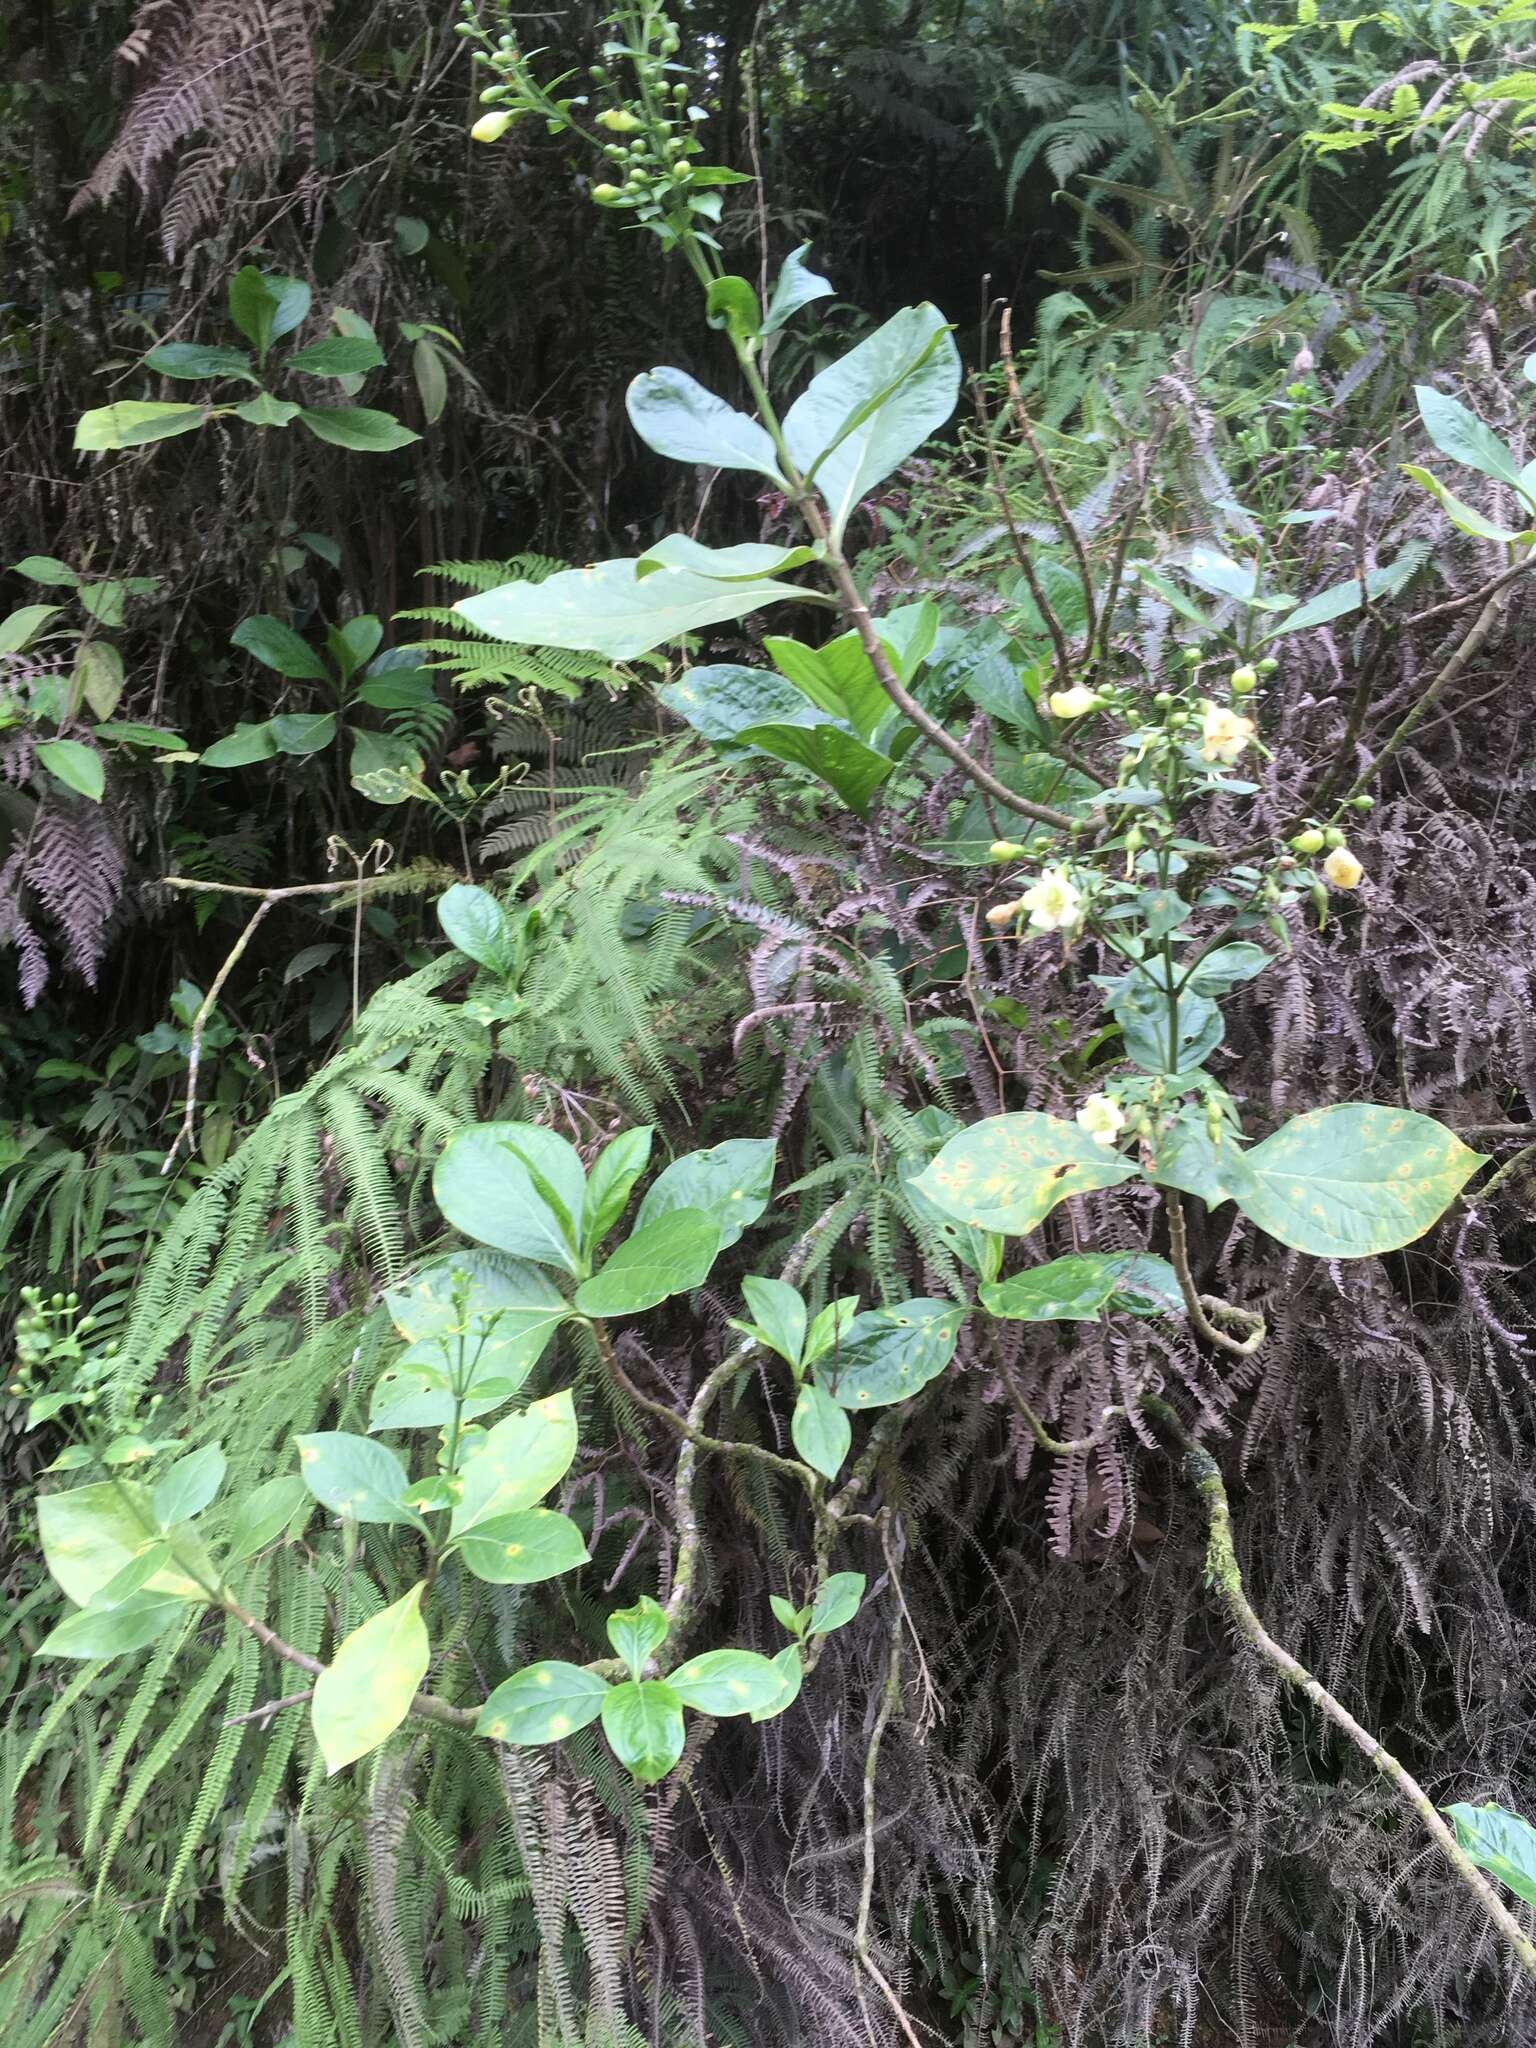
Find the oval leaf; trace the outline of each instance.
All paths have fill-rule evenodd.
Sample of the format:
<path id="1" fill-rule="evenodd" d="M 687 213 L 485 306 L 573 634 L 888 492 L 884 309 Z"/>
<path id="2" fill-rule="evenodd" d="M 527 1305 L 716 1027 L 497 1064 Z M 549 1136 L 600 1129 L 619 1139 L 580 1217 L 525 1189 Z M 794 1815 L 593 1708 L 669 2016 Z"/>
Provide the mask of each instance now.
<path id="1" fill-rule="evenodd" d="M 374 1749 L 401 1724 L 428 1668 L 430 1642 L 420 1609 L 424 1586 L 420 1585 L 363 1624 L 342 1642 L 327 1669 L 317 1678 L 311 1705 L 311 1723 L 329 1775 Z"/>
<path id="2" fill-rule="evenodd" d="M 74 740 L 54 740 L 38 745 L 36 751 L 37 760 L 70 789 L 92 801 L 99 802 L 104 794 L 105 782 L 104 766 L 101 756 L 90 746 Z"/>
<path id="3" fill-rule="evenodd" d="M 806 1630 L 807 1635 L 827 1634 L 846 1625 L 857 1613 L 864 1594 L 866 1581 L 864 1574 L 853 1572 L 831 1574 L 816 1598 Z"/>
<path id="4" fill-rule="evenodd" d="M 439 1158 L 433 1176 L 433 1194 L 446 1220 L 479 1242 L 539 1263 L 556 1266 L 573 1275 L 578 1274 L 577 1227 L 585 1196 L 585 1176 L 578 1153 L 563 1138 L 538 1126 L 509 1122 L 475 1125 L 455 1135 Z"/>
<path id="5" fill-rule="evenodd" d="M 830 1480 L 835 1478 L 847 1455 L 851 1441 L 851 1427 L 844 1409 L 816 1383 L 808 1382 L 800 1388 L 791 1421 L 792 1442 L 800 1457 L 817 1472 Z"/>
<path id="6" fill-rule="evenodd" d="M 748 581 L 719 581 L 685 569 L 658 567 L 641 576 L 639 560 L 626 558 L 557 573 L 539 582 L 517 581 L 459 601 L 452 609 L 481 631 L 500 641 L 597 653 L 616 660 L 632 659 L 713 624 L 738 619 L 782 598 L 805 602 L 808 594 L 793 584 L 765 578 Z"/>
<path id="7" fill-rule="evenodd" d="M 652 1183 L 642 1200 L 635 1220 L 637 1228 L 670 1211 L 684 1208 L 703 1211 L 714 1220 L 720 1230 L 720 1250 L 735 1245 L 745 1229 L 762 1215 L 770 1199 L 777 1144 L 773 1139 L 736 1139 L 675 1159 Z"/>
<path id="8" fill-rule="evenodd" d="M 1345 1104 L 1310 1112 L 1293 1120 L 1243 1155 L 1243 1182 L 1234 1192 L 1239 1207 L 1258 1225 L 1287 1246 L 1322 1257 L 1349 1258 L 1377 1255 L 1412 1242 L 1433 1224 L 1485 1160 L 1429 1116 L 1378 1106 Z"/>
<path id="9" fill-rule="evenodd" d="M 584 1314 L 602 1318 L 637 1313 L 703 1283 L 721 1249 L 721 1232 L 714 1218 L 701 1210 L 681 1208 L 660 1215 L 647 1222 L 639 1222 L 631 1236 L 621 1243 L 597 1273 L 576 1290 L 575 1305 Z"/>
<path id="10" fill-rule="evenodd" d="M 571 1391 L 566 1389 L 531 1404 L 524 1413 L 509 1418 L 494 1426 L 460 1471 L 461 1496 L 452 1516 L 451 1533 L 456 1540 L 483 1524 L 533 1506 L 563 1477 L 576 1453 L 578 1434 Z"/>
<path id="11" fill-rule="evenodd" d="M 409 1481 L 404 1467 L 391 1450 L 367 1437 L 344 1432 L 322 1432 L 296 1436 L 301 1476 L 312 1495 L 334 1513 L 367 1523 L 402 1524 L 425 1529 L 425 1523 L 404 1503 Z"/>
<path id="12" fill-rule="evenodd" d="M 493 1740 L 524 1746 L 556 1741 L 590 1724 L 599 1714 L 609 1687 L 601 1677 L 569 1662 L 547 1661 L 527 1666 L 500 1684 L 486 1701 L 476 1725 L 476 1732 Z"/>
<path id="13" fill-rule="evenodd" d="M 700 1654 L 669 1674 L 666 1682 L 688 1708 L 720 1718 L 757 1711 L 773 1704 L 783 1689 L 783 1677 L 771 1659 L 756 1653 L 735 1649 L 722 1649 Z"/>
<path id="14" fill-rule="evenodd" d="M 782 484 L 772 440 L 764 428 L 705 389 L 687 373 L 673 368 L 658 368 L 634 378 L 625 397 L 628 414 L 640 438 L 655 451 L 680 462 L 755 471 Z"/>
<path id="15" fill-rule="evenodd" d="M 615 1755 L 638 1782 L 649 1785 L 663 1778 L 681 1757 L 685 1741 L 682 1700 L 670 1686 L 660 1681 L 630 1681 L 609 1687 L 600 1705 L 603 1730 Z"/>
<path id="16" fill-rule="evenodd" d="M 551 1579 L 588 1561 L 585 1541 L 577 1525 L 566 1516 L 548 1509 L 536 1508 L 496 1517 L 475 1527 L 475 1533 L 463 1539 L 460 1548 L 466 1567 L 480 1580 L 498 1584 L 532 1584 Z"/>
<path id="17" fill-rule="evenodd" d="M 1023 1112 L 982 1120 L 950 1139 L 913 1184 L 938 1209 L 976 1227 L 1019 1236 L 1036 1228 L 1059 1202 L 1072 1195 L 1113 1186 L 1140 1175 L 1136 1164 L 1094 1143 L 1078 1126 L 1040 1112 Z"/>
<path id="18" fill-rule="evenodd" d="M 832 1400 L 848 1409 L 888 1405 L 912 1395 L 943 1371 L 953 1356 L 961 1324 L 967 1312 L 963 1305 L 922 1297 L 891 1307 L 872 1310 L 852 1318 L 839 1348 L 819 1370 Z"/>

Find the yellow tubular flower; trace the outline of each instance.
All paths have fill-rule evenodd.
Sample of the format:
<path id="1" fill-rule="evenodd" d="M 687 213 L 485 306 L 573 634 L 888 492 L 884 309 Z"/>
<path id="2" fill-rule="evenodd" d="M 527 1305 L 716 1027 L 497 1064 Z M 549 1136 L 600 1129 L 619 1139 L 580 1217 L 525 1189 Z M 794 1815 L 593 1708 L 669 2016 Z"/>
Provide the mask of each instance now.
<path id="1" fill-rule="evenodd" d="M 1060 720 L 1073 720 L 1099 708 L 1102 701 L 1096 692 L 1081 685 L 1076 685 L 1064 691 L 1052 692 L 1047 700 L 1051 714 Z"/>
<path id="2" fill-rule="evenodd" d="M 496 110 L 483 115 L 473 124 L 470 133 L 473 140 L 483 143 L 492 143 L 500 139 L 512 123 L 513 115 L 507 110 Z"/>

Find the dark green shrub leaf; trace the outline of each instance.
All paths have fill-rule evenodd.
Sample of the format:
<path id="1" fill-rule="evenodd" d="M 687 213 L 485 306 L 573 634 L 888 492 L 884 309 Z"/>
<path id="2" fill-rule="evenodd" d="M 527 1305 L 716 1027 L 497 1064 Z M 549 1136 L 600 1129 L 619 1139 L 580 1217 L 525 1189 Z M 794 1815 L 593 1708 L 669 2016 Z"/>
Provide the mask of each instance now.
<path id="1" fill-rule="evenodd" d="M 98 803 L 104 794 L 105 778 L 103 759 L 93 748 L 81 742 L 70 740 L 53 740 L 37 745 L 36 756 L 41 765 L 73 791 Z"/>
<path id="2" fill-rule="evenodd" d="M 639 1783 L 651 1784 L 665 1776 L 681 1757 L 685 1741 L 682 1700 L 669 1685 L 655 1681 L 629 1681 L 609 1687 L 601 1701 L 601 1719 L 605 1735 L 616 1757 Z"/>
<path id="3" fill-rule="evenodd" d="M 254 615 L 243 620 L 231 634 L 231 644 L 249 653 L 266 666 L 291 679 L 325 680 L 327 673 L 323 659 L 289 625 L 269 615 Z"/>
<path id="4" fill-rule="evenodd" d="M 804 1300 L 793 1286 L 779 1279 L 748 1276 L 742 1280 L 742 1291 L 758 1338 L 793 1367 L 799 1367 L 807 1335 L 808 1313 Z"/>
<path id="5" fill-rule="evenodd" d="M 454 883 L 437 901 L 438 920 L 449 941 L 471 961 L 497 975 L 504 974 L 513 957 L 510 927 L 502 906 L 490 892 L 476 885 Z"/>
<path id="6" fill-rule="evenodd" d="M 242 351 L 230 347 L 180 342 L 159 344 L 144 357 L 145 366 L 161 375 L 180 380 L 192 380 L 213 377 L 233 377 L 255 384 L 250 357 Z"/>
<path id="7" fill-rule="evenodd" d="M 285 369 L 328 379 L 359 376 L 383 364 L 385 355 L 376 342 L 362 337 L 335 336 L 320 340 L 296 352 L 286 360 Z"/>
<path id="8" fill-rule="evenodd" d="M 836 1404 L 848 1409 L 888 1405 L 911 1396 L 945 1369 L 953 1356 L 960 1327 L 967 1312 L 964 1306 L 937 1300 L 919 1298 L 890 1307 L 872 1310 L 852 1318 L 835 1357 L 822 1367 L 818 1376 Z"/>
<path id="9" fill-rule="evenodd" d="M 316 438 L 333 445 L 359 452 L 387 452 L 399 449 L 420 439 L 418 434 L 402 425 L 392 414 L 363 406 L 300 410 L 300 420 Z"/>

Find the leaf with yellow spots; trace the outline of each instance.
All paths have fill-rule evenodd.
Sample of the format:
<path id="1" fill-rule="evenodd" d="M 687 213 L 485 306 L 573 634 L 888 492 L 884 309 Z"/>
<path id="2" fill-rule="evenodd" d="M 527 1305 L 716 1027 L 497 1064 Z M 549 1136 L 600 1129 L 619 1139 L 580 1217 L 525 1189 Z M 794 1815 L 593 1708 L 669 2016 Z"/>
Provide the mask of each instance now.
<path id="1" fill-rule="evenodd" d="M 728 1250 L 765 1211 L 771 1194 L 776 1148 L 774 1139 L 732 1139 L 705 1150 L 683 1155 L 665 1168 L 648 1189 L 637 1212 L 635 1228 L 640 1228 L 663 1214 L 678 1209 L 703 1210 L 720 1226 L 720 1250 Z"/>
<path id="2" fill-rule="evenodd" d="M 476 1724 L 476 1732 L 491 1739 L 521 1746 L 531 1746 L 559 1740 L 597 1719 L 609 1688 L 603 1678 L 577 1665 L 553 1660 L 528 1665 L 495 1688 L 483 1707 Z"/>
<path id="3" fill-rule="evenodd" d="M 818 1380 L 836 1403 L 852 1410 L 888 1405 L 912 1395 L 943 1371 L 953 1356 L 960 1326 L 967 1312 L 963 1306 L 941 1300 L 920 1298 L 857 1315 L 848 1325 L 839 1350 L 818 1368 Z"/>
<path id="4" fill-rule="evenodd" d="M 530 1584 L 545 1581 L 589 1561 L 584 1540 L 578 1526 L 563 1514 L 548 1509 L 534 1508 L 495 1517 L 478 1525 L 458 1546 L 468 1569 L 480 1580 L 496 1584 Z"/>
<path id="5" fill-rule="evenodd" d="M 495 1425 L 460 1470 L 461 1494 L 450 1525 L 455 1541 L 487 1522 L 531 1507 L 563 1477 L 575 1454 L 578 1439 L 572 1394 L 568 1388 L 531 1404 L 527 1410 Z"/>
<path id="6" fill-rule="evenodd" d="M 595 1275 L 583 1282 L 574 1295 L 575 1306 L 585 1314 L 603 1318 L 639 1313 L 676 1294 L 686 1292 L 702 1284 L 720 1251 L 720 1231 L 714 1217 L 699 1209 L 678 1208 L 639 1222 L 630 1236 L 616 1248 Z"/>
<path id="7" fill-rule="evenodd" d="M 1095 1321 L 1106 1307 L 1121 1308 L 1120 1289 L 1141 1283 L 1133 1298 L 1150 1304 L 1134 1312 L 1166 1313 L 1179 1300 L 1176 1277 L 1165 1261 L 1148 1255 L 1129 1253 L 1086 1253 L 1065 1255 L 980 1288 L 981 1303 L 994 1317 L 1029 1322 L 1062 1321 Z"/>
<path id="8" fill-rule="evenodd" d="M 777 1700 L 783 1689 L 783 1675 L 772 1660 L 757 1653 L 734 1649 L 721 1649 L 696 1655 L 668 1675 L 667 1682 L 688 1708 L 720 1718 L 759 1711 Z"/>
<path id="9" fill-rule="evenodd" d="M 1294 1249 L 1331 1259 L 1379 1255 L 1412 1242 L 1430 1228 L 1486 1159 L 1463 1144 L 1451 1131 L 1425 1115 L 1381 1106 L 1347 1103 L 1313 1111 L 1292 1120 L 1243 1155 L 1244 1177 L 1235 1197 L 1244 1213 L 1269 1234 Z"/>
<path id="10" fill-rule="evenodd" d="M 1141 1175 L 1136 1163 L 1096 1143 L 1072 1123 L 1037 1111 L 1003 1115 L 978 1122 L 949 1140 L 913 1185 L 933 1206 L 969 1225 L 1010 1235 L 1022 1235 L 1036 1228 L 1061 1201 L 1072 1195 L 1107 1188 Z"/>
<path id="11" fill-rule="evenodd" d="M 425 1586 L 418 1584 L 405 1596 L 369 1619 L 342 1641 L 328 1667 L 316 1681 L 310 1713 L 315 1734 L 330 1775 L 375 1748 L 401 1724 L 428 1668 L 429 1640 L 419 1607 Z"/>
<path id="12" fill-rule="evenodd" d="M 332 1512 L 362 1522 L 409 1525 L 425 1531 L 427 1524 L 405 1503 L 410 1481 L 400 1460 L 382 1444 L 347 1432 L 323 1432 L 296 1436 L 301 1476 L 311 1493 Z"/>

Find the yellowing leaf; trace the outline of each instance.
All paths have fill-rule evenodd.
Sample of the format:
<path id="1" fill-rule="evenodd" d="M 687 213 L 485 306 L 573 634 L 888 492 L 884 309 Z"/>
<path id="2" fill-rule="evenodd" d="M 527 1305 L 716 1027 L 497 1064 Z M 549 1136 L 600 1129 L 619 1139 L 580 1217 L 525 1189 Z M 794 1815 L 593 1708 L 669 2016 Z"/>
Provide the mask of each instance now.
<path id="1" fill-rule="evenodd" d="M 941 1212 L 978 1228 L 1019 1236 L 1036 1228 L 1059 1202 L 1072 1195 L 1113 1186 L 1140 1175 L 1136 1164 L 1096 1144 L 1073 1124 L 1040 1112 L 1023 1112 L 985 1119 L 952 1137 L 912 1185 Z"/>
<path id="2" fill-rule="evenodd" d="M 328 1667 L 316 1681 L 312 1702 L 311 1723 L 330 1775 L 377 1747 L 401 1724 L 428 1668 L 429 1642 L 420 1607 L 424 1586 L 416 1585 L 408 1594 L 360 1626 L 341 1643 Z"/>

